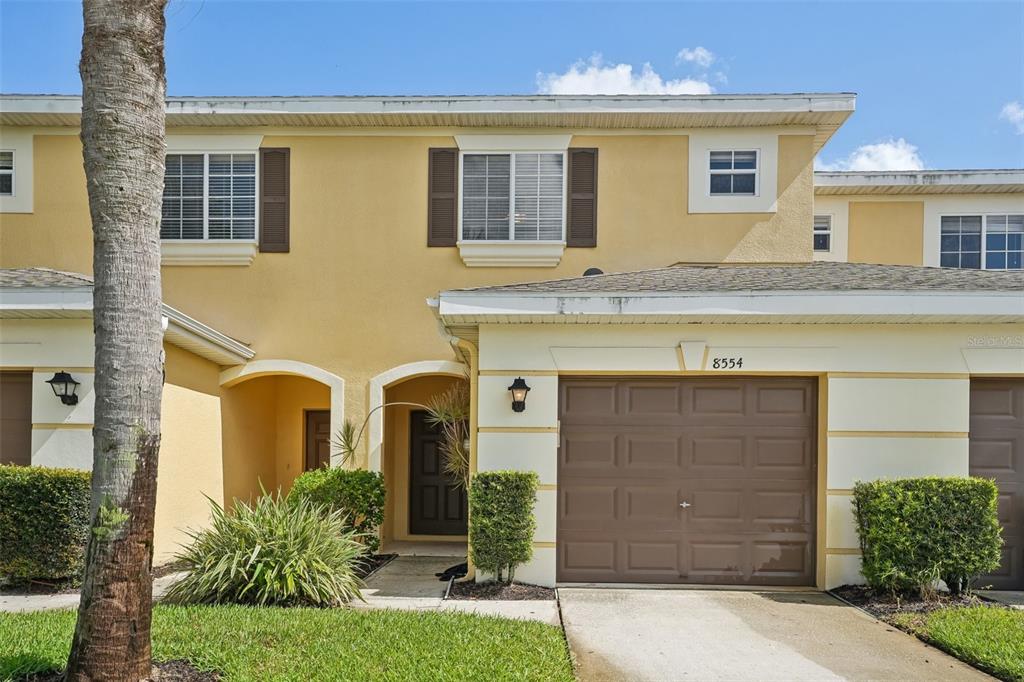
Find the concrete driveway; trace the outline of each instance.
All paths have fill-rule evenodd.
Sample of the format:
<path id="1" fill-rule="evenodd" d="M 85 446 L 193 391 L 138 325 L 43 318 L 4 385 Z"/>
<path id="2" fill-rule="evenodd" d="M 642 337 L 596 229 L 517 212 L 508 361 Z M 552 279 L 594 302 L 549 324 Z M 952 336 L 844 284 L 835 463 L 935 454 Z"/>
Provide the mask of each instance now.
<path id="1" fill-rule="evenodd" d="M 559 590 L 563 622 L 582 680 L 932 680 L 992 680 L 987 676 L 904 633 L 881 623 L 821 592 L 672 589 L 623 589 L 563 588 Z"/>

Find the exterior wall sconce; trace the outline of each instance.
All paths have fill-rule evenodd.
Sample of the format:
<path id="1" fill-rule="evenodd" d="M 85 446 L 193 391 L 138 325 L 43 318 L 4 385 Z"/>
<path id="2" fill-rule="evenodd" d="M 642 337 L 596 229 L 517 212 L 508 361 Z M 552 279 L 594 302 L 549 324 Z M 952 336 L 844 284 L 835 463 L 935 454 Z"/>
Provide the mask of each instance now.
<path id="1" fill-rule="evenodd" d="M 56 372 L 52 379 L 45 382 L 50 385 L 54 393 L 61 401 L 65 405 L 75 405 L 78 403 L 77 388 L 80 382 L 76 381 L 70 374 L 64 371 Z"/>
<path id="2" fill-rule="evenodd" d="M 508 389 L 512 395 L 512 408 L 514 412 L 521 412 L 525 411 L 526 405 L 526 395 L 531 390 L 522 377 L 518 377 Z"/>

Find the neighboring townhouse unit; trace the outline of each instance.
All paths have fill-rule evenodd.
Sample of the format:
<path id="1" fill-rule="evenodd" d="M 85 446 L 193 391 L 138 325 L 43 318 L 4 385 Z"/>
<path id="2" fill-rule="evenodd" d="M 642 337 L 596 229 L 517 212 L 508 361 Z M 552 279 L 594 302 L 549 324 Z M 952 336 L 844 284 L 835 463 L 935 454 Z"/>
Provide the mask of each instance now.
<path id="1" fill-rule="evenodd" d="M 1020 270 L 1024 263 L 1024 169 L 864 172 L 815 172 L 814 260 L 1001 270 Z"/>
<path id="2" fill-rule="evenodd" d="M 386 543 L 466 540 L 466 496 L 439 472 L 435 439 L 417 406 L 467 377 L 471 386 L 471 469 L 528 469 L 540 475 L 533 560 L 516 574 L 527 582 L 677 582 L 832 586 L 858 579 L 858 549 L 850 505 L 853 482 L 886 476 L 976 474 L 996 476 L 1003 490 L 1006 559 L 994 581 L 1024 585 L 1024 273 L 815 261 L 815 218 L 833 198 L 816 193 L 813 158 L 854 109 L 853 94 L 311 98 L 170 98 L 162 235 L 168 368 L 158 517 L 158 560 L 206 513 L 202 493 L 226 502 L 290 484 L 303 470 L 324 465 L 364 467 L 384 474 L 389 496 L 382 534 Z M 78 135 L 80 99 L 54 96 L 0 96 L 0 152 L 9 152 L 10 185 L 0 182 L 0 351 L 3 415 L 30 436 L 4 441 L 2 459 L 88 466 L 91 354 L 88 332 L 91 235 Z M 852 261 L 873 227 L 862 211 L 859 193 L 844 211 L 843 256 Z M 340 463 L 330 439 L 346 419 L 368 427 L 355 461 Z M 63 369 L 80 381 L 78 406 L 64 406 L 45 382 Z M 508 388 L 519 378 L 530 387 L 523 410 L 512 410 Z"/>

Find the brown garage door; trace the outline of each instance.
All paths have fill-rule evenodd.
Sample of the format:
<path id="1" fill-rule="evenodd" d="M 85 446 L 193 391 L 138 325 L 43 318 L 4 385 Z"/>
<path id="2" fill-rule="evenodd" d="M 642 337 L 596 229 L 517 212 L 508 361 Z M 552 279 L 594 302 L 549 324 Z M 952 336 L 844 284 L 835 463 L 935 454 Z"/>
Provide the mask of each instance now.
<path id="1" fill-rule="evenodd" d="M 32 429 L 31 408 L 32 372 L 21 372 L 5 371 L 0 373 L 0 464 L 8 464 L 27 465 L 31 464 L 31 437 Z"/>
<path id="2" fill-rule="evenodd" d="M 989 584 L 998 589 L 1024 589 L 1024 379 L 973 379 L 971 383 L 970 410 L 970 475 L 995 479 L 999 490 L 999 515 L 1003 528 L 1004 545 L 1001 566 L 995 573 L 980 580 L 979 585 Z"/>
<path id="3" fill-rule="evenodd" d="M 628 582 L 805 585 L 814 583 L 816 380 L 799 378 L 639 379 L 564 379 L 560 385 L 560 439 L 558 481 L 557 577 L 565 582 Z"/>

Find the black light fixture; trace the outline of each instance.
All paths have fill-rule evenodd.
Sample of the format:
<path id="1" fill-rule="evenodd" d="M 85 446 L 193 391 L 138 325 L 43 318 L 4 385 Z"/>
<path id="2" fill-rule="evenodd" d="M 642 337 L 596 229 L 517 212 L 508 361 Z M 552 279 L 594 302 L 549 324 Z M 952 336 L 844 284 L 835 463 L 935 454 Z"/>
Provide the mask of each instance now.
<path id="1" fill-rule="evenodd" d="M 54 393 L 61 401 L 65 405 L 74 405 L 78 403 L 77 388 L 80 382 L 76 381 L 70 374 L 64 371 L 57 372 L 51 379 L 46 382 L 50 385 Z"/>
<path id="2" fill-rule="evenodd" d="M 522 377 L 518 377 L 508 388 L 512 395 L 512 408 L 514 412 L 521 412 L 525 411 L 527 394 L 530 390 L 530 388 L 523 379 Z"/>

